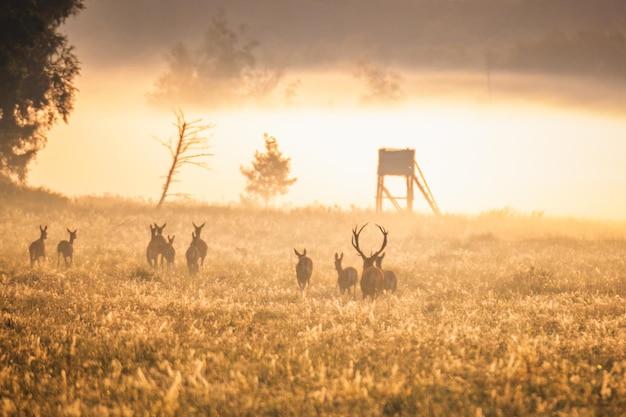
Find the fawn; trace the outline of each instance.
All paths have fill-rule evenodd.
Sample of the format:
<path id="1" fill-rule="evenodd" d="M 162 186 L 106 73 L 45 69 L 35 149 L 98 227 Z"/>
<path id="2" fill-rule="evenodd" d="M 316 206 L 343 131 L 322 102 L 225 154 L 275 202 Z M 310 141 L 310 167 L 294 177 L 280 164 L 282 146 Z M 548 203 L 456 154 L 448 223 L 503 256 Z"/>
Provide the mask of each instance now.
<path id="1" fill-rule="evenodd" d="M 385 291 L 390 291 L 394 293 L 396 292 L 397 284 L 397 277 L 394 272 L 390 270 L 386 270 L 382 268 L 382 262 L 385 256 L 385 252 L 383 254 L 377 257 L 375 263 L 376 267 L 377 267 L 383 271 L 384 279 L 384 287 Z"/>
<path id="2" fill-rule="evenodd" d="M 198 272 L 199 268 L 198 262 L 200 257 L 200 252 L 197 246 L 198 238 L 196 234 L 192 232 L 192 241 L 186 252 L 186 256 L 187 264 L 190 275 L 194 275 Z"/>
<path id="3" fill-rule="evenodd" d="M 169 271 L 174 268 L 174 264 L 175 256 L 176 252 L 173 246 L 175 235 L 169 236 L 168 234 L 167 238 L 167 242 L 164 248 L 163 252 L 163 256 L 165 259 L 167 263 L 167 270 Z"/>
<path id="4" fill-rule="evenodd" d="M 203 265 L 204 260 L 207 254 L 208 248 L 208 246 L 206 242 L 200 238 L 201 233 L 203 226 L 204 228 L 205 223 L 199 226 L 196 225 L 195 222 L 192 222 L 197 240 L 196 241 L 196 246 L 199 252 L 200 260 L 200 265 Z"/>
<path id="5" fill-rule="evenodd" d="M 151 239 L 148 245 L 146 250 L 146 254 L 147 260 L 150 266 L 156 268 L 159 255 L 161 255 L 161 264 L 163 264 L 164 257 L 163 256 L 164 249 L 167 244 L 166 240 L 162 235 L 163 230 L 167 224 L 165 223 L 160 227 L 154 222 L 154 228 L 152 224 L 150 225 L 151 235 Z"/>
<path id="6" fill-rule="evenodd" d="M 47 237 L 47 225 L 42 228 L 40 224 L 40 238 L 32 242 L 29 247 L 29 253 L 30 257 L 31 267 L 34 265 L 35 261 L 38 261 L 40 257 L 45 259 L 45 245 L 44 241 Z"/>
<path id="7" fill-rule="evenodd" d="M 358 281 L 358 273 L 355 268 L 350 266 L 342 269 L 343 251 L 340 256 L 335 252 L 335 268 L 338 274 L 338 283 L 341 295 L 343 295 L 347 289 L 349 296 L 350 294 L 350 289 L 352 286 L 352 296 L 354 297 L 356 293 L 356 285 Z"/>
<path id="8" fill-rule="evenodd" d="M 364 227 L 368 224 L 367 223 L 357 231 L 357 227 L 353 228 L 352 244 L 363 261 L 363 267 L 360 284 L 364 300 L 369 295 L 373 300 L 384 291 L 384 274 L 382 270 L 374 265 L 374 263 L 379 254 L 384 250 L 387 244 L 387 236 L 388 232 L 385 229 L 378 225 L 377 226 L 383 235 L 384 239 L 380 249 L 370 256 L 368 257 L 362 252 L 359 246 L 359 236 Z"/>
<path id="9" fill-rule="evenodd" d="M 69 240 L 64 240 L 60 241 L 57 247 L 57 255 L 58 253 L 57 262 L 58 267 L 60 263 L 60 258 L 62 254 L 66 267 L 71 266 L 73 261 L 73 244 L 76 237 L 77 229 L 73 231 L 69 230 L 69 228 L 65 228 L 69 234 Z M 69 257 L 69 263 L 67 262 Z"/>
<path id="10" fill-rule="evenodd" d="M 301 292 L 303 292 L 305 288 L 309 286 L 310 278 L 312 274 L 313 267 L 313 263 L 311 259 L 306 255 L 306 247 L 301 254 L 294 247 L 294 251 L 298 258 L 298 262 L 296 266 L 296 271 L 297 279 Z"/>

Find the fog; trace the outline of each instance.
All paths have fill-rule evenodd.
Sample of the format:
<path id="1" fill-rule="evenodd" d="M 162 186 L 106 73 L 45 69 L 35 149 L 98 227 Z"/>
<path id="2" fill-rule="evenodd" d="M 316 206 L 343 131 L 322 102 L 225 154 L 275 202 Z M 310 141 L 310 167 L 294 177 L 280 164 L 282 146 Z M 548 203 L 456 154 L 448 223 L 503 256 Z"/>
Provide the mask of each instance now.
<path id="1" fill-rule="evenodd" d="M 415 148 L 418 161 L 443 212 L 474 213 L 507 207 L 524 212 L 544 211 L 548 214 L 624 219 L 626 200 L 619 193 L 626 185 L 624 166 L 626 123 L 621 120 L 625 103 L 624 4 L 617 1 L 559 1 L 314 1 L 195 1 L 104 0 L 87 2 L 87 10 L 69 20 L 64 28 L 82 63 L 77 107 L 68 124 L 55 127 L 30 176 L 29 182 L 73 195 L 106 193 L 157 199 L 169 156 L 153 137 L 165 139 L 175 133 L 173 108 L 181 108 L 190 119 L 199 118 L 216 125 L 209 135 L 215 156 L 207 161 L 212 171 L 184 170 L 174 192 L 187 192 L 197 199 L 221 203 L 237 202 L 245 183 L 238 166 L 249 164 L 256 149 L 262 149 L 264 131 L 276 137 L 283 154 L 292 157 L 292 170 L 298 181 L 278 204 L 299 205 L 314 204 L 373 207 L 378 147 Z M 266 73 L 281 72 L 275 89 L 261 101 L 193 104 L 183 98 L 155 105 L 148 100 L 158 80 L 168 69 L 166 57 L 179 42 L 192 48 L 201 42 L 215 15 L 222 12 L 229 27 L 257 43 L 254 49 L 255 65 Z M 429 211 L 418 195 L 417 210 Z"/>

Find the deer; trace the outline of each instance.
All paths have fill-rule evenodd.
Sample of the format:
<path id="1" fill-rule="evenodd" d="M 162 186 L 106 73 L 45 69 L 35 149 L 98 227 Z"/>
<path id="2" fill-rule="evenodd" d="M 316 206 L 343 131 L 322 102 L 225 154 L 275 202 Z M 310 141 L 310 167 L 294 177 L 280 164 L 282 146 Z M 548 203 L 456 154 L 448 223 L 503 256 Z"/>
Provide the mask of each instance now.
<path id="1" fill-rule="evenodd" d="M 207 255 L 208 247 L 206 242 L 200 238 L 201 233 L 203 226 L 204 228 L 205 223 L 199 226 L 196 225 L 195 222 L 192 222 L 197 240 L 196 246 L 199 252 L 200 256 L 200 265 L 203 266 L 203 263 L 206 256 Z"/>
<path id="2" fill-rule="evenodd" d="M 175 256 L 176 252 L 173 246 L 175 235 L 169 236 L 168 234 L 167 238 L 167 242 L 164 248 L 163 255 L 167 263 L 167 270 L 169 271 L 174 268 L 174 264 Z"/>
<path id="3" fill-rule="evenodd" d="M 396 292 L 397 284 L 397 278 L 395 273 L 390 270 L 386 270 L 382 268 L 382 262 L 385 256 L 385 253 L 383 253 L 375 259 L 375 266 L 383 271 L 384 279 L 384 287 L 385 291 L 390 291 L 394 293 Z"/>
<path id="4" fill-rule="evenodd" d="M 298 284 L 302 294 L 304 292 L 305 288 L 309 286 L 310 278 L 312 274 L 313 266 L 313 262 L 306 254 L 307 252 L 305 247 L 302 253 L 298 252 L 294 247 L 294 252 L 298 257 L 298 262 L 296 265 L 296 272 Z"/>
<path id="5" fill-rule="evenodd" d="M 163 264 L 163 256 L 164 248 L 167 243 L 165 239 L 162 235 L 163 230 L 167 224 L 165 222 L 162 226 L 158 226 L 155 222 L 153 227 L 152 223 L 150 226 L 151 234 L 151 239 L 148 245 L 146 250 L 146 254 L 147 260 L 150 266 L 156 268 L 158 264 L 158 258 L 161 254 L 161 264 Z"/>
<path id="6" fill-rule="evenodd" d="M 342 269 L 342 261 L 344 255 L 342 251 L 341 255 L 335 254 L 335 268 L 338 274 L 338 283 L 341 295 L 343 295 L 347 289 L 349 295 L 356 296 L 356 285 L 358 281 L 358 273 L 355 268 L 350 266 Z M 352 294 L 350 294 L 350 289 L 352 286 Z"/>
<path id="7" fill-rule="evenodd" d="M 39 224 L 40 234 L 40 238 L 32 242 L 29 247 L 29 251 L 31 267 L 33 267 L 35 262 L 42 258 L 45 260 L 45 242 L 44 242 L 47 237 L 47 224 L 43 227 Z"/>
<path id="8" fill-rule="evenodd" d="M 60 258 L 62 254 L 66 267 L 71 267 L 73 260 L 73 243 L 77 236 L 77 229 L 72 232 L 69 228 L 65 228 L 69 234 L 69 240 L 64 240 L 60 241 L 57 247 L 57 267 L 60 263 Z M 69 263 L 67 262 L 69 257 Z"/>
<path id="9" fill-rule="evenodd" d="M 193 231 L 191 235 L 192 236 L 192 240 L 186 252 L 186 256 L 187 264 L 190 275 L 194 275 L 198 272 L 199 268 L 198 261 L 200 257 L 200 252 L 197 246 L 198 237 Z"/>
<path id="10" fill-rule="evenodd" d="M 379 250 L 374 253 L 369 257 L 364 254 L 360 248 L 359 241 L 359 236 L 366 224 L 357 231 L 358 224 L 353 230 L 352 244 L 363 261 L 363 269 L 361 275 L 361 280 L 360 285 L 364 300 L 368 295 L 373 300 L 384 291 L 384 274 L 382 270 L 374 265 L 375 261 L 378 256 L 385 248 L 387 244 L 387 235 L 388 233 L 382 226 L 376 225 L 384 236 L 383 242 Z"/>

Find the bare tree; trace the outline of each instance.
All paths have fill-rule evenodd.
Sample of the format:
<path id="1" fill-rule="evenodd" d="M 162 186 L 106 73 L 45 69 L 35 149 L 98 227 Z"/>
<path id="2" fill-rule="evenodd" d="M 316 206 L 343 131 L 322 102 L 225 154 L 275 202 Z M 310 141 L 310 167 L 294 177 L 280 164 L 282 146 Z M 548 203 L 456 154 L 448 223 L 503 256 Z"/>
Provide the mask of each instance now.
<path id="1" fill-rule="evenodd" d="M 157 139 L 156 140 L 169 150 L 172 158 L 172 162 L 165 179 L 162 192 L 157 208 L 161 207 L 164 201 L 169 194 L 169 189 L 172 182 L 176 181 L 175 176 L 179 173 L 181 168 L 186 165 L 194 165 L 203 168 L 208 169 L 207 163 L 201 159 L 213 155 L 212 153 L 204 152 L 209 148 L 208 139 L 198 135 L 202 132 L 213 128 L 214 124 L 202 124 L 202 119 L 197 119 L 187 123 L 182 110 L 175 111 L 177 122 L 174 124 L 177 128 L 178 133 L 175 142 L 171 137 L 167 142 Z"/>

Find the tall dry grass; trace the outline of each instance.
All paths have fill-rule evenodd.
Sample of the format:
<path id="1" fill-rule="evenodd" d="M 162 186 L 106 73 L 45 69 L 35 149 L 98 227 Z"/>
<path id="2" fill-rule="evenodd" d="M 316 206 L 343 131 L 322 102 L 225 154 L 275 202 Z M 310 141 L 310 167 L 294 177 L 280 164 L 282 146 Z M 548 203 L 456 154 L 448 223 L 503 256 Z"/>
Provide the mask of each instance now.
<path id="1" fill-rule="evenodd" d="M 140 202 L 87 197 L 39 208 L 17 204 L 0 206 L 0 408 L 2 415 L 83 415 L 106 416 L 155 415 L 247 415 L 480 416 L 541 415 L 619 416 L 626 411 L 626 224 L 526 216 L 504 210 L 473 217 L 384 214 L 313 207 L 285 211 L 170 204 L 159 212 Z M 360 259 L 350 247 L 351 227 L 368 222 L 383 224 L 390 232 L 385 265 L 399 277 L 398 292 L 372 301 L 339 296 L 333 253 L 344 251 L 344 266 L 360 266 Z M 49 224 L 48 254 L 64 236 L 65 228 L 78 228 L 73 268 L 57 267 L 55 262 L 29 268 L 27 245 L 37 237 L 39 224 Z M 177 259 L 174 274 L 150 269 L 144 257 L 152 222 L 167 223 L 166 233 L 176 234 Z M 183 256 L 194 222 L 207 222 L 202 235 L 209 247 L 206 263 L 197 276 L 189 277 Z M 301 297 L 296 280 L 294 247 L 305 247 L 315 265 L 310 288 Z M 361 240 L 364 251 L 380 246 L 380 233 L 373 227 L 364 229 Z"/>

